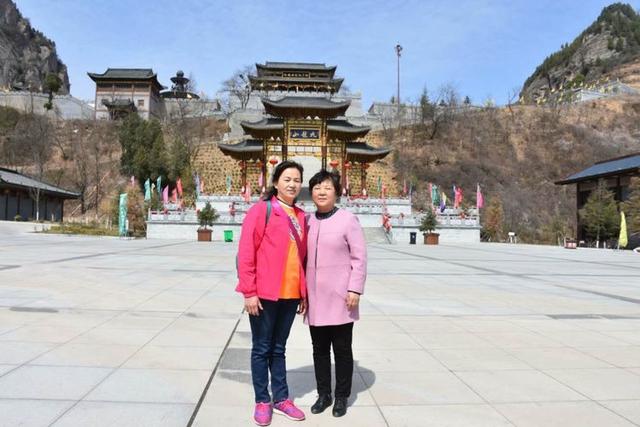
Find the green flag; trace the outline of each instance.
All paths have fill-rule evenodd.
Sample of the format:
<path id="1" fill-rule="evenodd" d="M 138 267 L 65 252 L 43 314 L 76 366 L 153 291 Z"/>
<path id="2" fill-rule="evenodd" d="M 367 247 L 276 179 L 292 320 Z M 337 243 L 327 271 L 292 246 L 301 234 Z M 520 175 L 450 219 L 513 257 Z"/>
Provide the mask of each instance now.
<path id="1" fill-rule="evenodd" d="M 120 194 L 119 213 L 119 233 L 121 237 L 127 234 L 127 199 L 128 197 L 126 193 Z"/>
<path id="2" fill-rule="evenodd" d="M 156 186 L 158 193 L 159 197 L 163 196 L 162 195 L 162 181 L 161 176 L 158 176 L 156 184 Z"/>
<path id="3" fill-rule="evenodd" d="M 145 190 L 144 196 L 144 200 L 147 201 L 151 200 L 151 183 L 149 177 L 145 182 L 144 186 Z"/>
<path id="4" fill-rule="evenodd" d="M 622 210 L 620 213 L 621 218 L 620 227 L 620 232 L 618 242 L 618 246 L 619 248 L 623 248 L 627 246 L 628 242 L 627 230 L 625 214 Z"/>

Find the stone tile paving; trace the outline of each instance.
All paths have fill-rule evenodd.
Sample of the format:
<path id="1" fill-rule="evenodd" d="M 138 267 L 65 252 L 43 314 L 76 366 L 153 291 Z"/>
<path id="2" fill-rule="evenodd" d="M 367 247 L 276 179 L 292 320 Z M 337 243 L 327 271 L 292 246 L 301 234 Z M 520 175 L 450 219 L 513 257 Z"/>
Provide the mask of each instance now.
<path id="1" fill-rule="evenodd" d="M 329 412 L 314 416 L 307 410 L 316 398 L 309 335 L 300 318 L 293 326 L 288 349 L 289 380 L 292 397 L 308 412 L 304 425 L 401 426 L 640 426 L 640 257 L 632 253 L 583 249 L 573 251 L 552 247 L 501 244 L 420 246 L 398 245 L 370 245 L 369 278 L 361 309 L 362 319 L 354 328 L 354 388 L 346 418 L 334 419 Z M 28 234 L 10 223 L 0 223 L 0 397 L 0 426 L 188 426 L 251 426 L 252 390 L 249 369 L 250 335 L 247 316 L 241 313 L 241 299 L 233 292 L 235 244 L 129 240 Z M 291 421 L 275 416 L 273 426 L 291 425 Z"/>

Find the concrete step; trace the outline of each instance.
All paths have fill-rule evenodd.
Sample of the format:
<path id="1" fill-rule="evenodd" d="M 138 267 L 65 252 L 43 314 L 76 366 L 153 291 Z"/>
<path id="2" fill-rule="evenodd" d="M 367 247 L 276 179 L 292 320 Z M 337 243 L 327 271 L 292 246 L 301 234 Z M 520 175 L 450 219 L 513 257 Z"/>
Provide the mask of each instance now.
<path id="1" fill-rule="evenodd" d="M 364 234 L 366 242 L 370 244 L 371 243 L 383 243 L 390 244 L 393 242 L 393 238 L 389 239 L 383 228 L 381 227 L 363 227 Z"/>

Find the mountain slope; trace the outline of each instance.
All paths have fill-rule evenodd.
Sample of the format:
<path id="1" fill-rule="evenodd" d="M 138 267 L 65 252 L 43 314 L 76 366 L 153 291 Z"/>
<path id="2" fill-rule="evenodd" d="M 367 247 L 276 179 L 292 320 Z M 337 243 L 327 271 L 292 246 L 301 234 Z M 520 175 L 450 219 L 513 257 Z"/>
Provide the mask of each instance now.
<path id="1" fill-rule="evenodd" d="M 629 4 L 616 3 L 604 8 L 597 20 L 569 44 L 563 45 L 560 50 L 548 56 L 526 81 L 520 94 L 524 102 L 533 102 L 552 91 L 620 78 L 623 82 L 638 85 L 638 79 L 635 73 L 620 72 L 626 66 L 640 63 L 640 17 Z"/>
<path id="2" fill-rule="evenodd" d="M 20 87 L 34 91 L 43 91 L 44 81 L 48 74 L 56 74 L 62 83 L 59 93 L 64 94 L 69 92 L 69 81 L 66 67 L 58 57 L 54 42 L 47 38 L 40 32 L 32 28 L 28 20 L 23 17 L 12 0 L 0 0 L 0 88 Z"/>

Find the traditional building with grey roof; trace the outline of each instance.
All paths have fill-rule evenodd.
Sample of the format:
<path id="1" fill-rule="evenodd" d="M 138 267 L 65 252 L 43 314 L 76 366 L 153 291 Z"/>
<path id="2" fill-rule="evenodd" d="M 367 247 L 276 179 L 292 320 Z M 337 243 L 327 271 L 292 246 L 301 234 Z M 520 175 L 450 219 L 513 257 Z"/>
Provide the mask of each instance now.
<path id="1" fill-rule="evenodd" d="M 35 179 L 10 169 L 0 168 L 0 220 L 33 220 L 37 218 L 43 220 L 62 221 L 64 212 L 64 201 L 67 200 L 80 198 L 80 193 L 66 190 Z M 40 203 L 35 203 L 37 198 Z"/>

